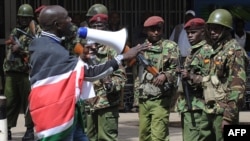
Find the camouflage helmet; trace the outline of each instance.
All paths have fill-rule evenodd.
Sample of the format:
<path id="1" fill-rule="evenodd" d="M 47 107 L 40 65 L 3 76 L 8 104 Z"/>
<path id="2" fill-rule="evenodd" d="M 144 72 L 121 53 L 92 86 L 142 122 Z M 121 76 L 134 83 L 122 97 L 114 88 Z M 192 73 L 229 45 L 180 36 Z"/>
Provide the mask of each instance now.
<path id="1" fill-rule="evenodd" d="M 34 17 L 33 11 L 33 7 L 32 9 L 31 5 L 27 4 L 24 4 L 20 6 L 18 10 L 18 15 L 17 13 L 18 16 L 29 17 Z"/>
<path id="2" fill-rule="evenodd" d="M 232 29 L 232 16 L 229 11 L 228 11 L 224 9 L 217 9 L 215 10 L 211 13 L 207 22 L 207 24 L 218 24 L 229 28 Z"/>
<path id="3" fill-rule="evenodd" d="M 107 7 L 102 4 L 95 4 L 93 5 L 89 8 L 87 14 L 85 15 L 91 17 L 97 14 L 104 14 L 108 15 L 108 12 Z"/>

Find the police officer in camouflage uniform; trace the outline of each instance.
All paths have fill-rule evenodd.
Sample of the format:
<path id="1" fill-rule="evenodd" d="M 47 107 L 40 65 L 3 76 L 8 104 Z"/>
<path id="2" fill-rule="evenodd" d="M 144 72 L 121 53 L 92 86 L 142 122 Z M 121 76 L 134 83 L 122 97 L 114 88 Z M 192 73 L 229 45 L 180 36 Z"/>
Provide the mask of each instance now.
<path id="1" fill-rule="evenodd" d="M 211 63 L 210 72 L 207 77 L 203 77 L 203 84 L 205 103 L 206 103 L 203 114 L 201 118 L 200 127 L 201 132 L 200 132 L 198 140 L 202 141 L 206 140 L 221 141 L 223 140 L 223 130 L 225 125 L 239 124 L 239 111 L 243 103 L 243 98 L 245 90 L 246 80 L 246 67 L 248 63 L 248 58 L 246 53 L 244 49 L 240 46 L 236 40 L 231 38 L 232 22 L 232 16 L 227 10 L 223 9 L 215 9 L 210 15 L 207 22 L 208 34 L 209 40 L 214 50 L 214 53 L 211 58 Z"/>
<path id="2" fill-rule="evenodd" d="M 121 68 L 114 72 L 110 75 L 103 79 L 94 82 L 94 86 L 96 97 L 89 99 L 85 101 L 86 107 L 85 107 L 87 114 L 87 134 L 90 141 L 118 141 L 118 126 L 119 110 L 118 108 L 120 100 L 120 95 L 126 81 L 125 69 L 121 65 Z M 116 51 L 112 48 L 108 46 L 99 44 L 96 44 L 91 47 L 90 53 L 91 56 L 89 58 L 88 63 L 93 65 L 97 64 L 102 63 L 113 58 L 117 55 Z M 108 30 L 108 16 L 105 14 L 96 14 L 89 20 L 89 24 L 90 28 L 94 28 L 100 30 Z"/>
<path id="3" fill-rule="evenodd" d="M 33 8 L 28 4 L 24 4 L 19 7 L 17 17 L 18 15 L 18 23 L 17 27 L 12 30 L 7 45 L 7 52 L 6 57 L 4 61 L 3 68 L 5 73 L 5 77 L 6 81 L 4 94 L 6 95 L 7 99 L 7 110 L 8 132 L 8 139 L 12 139 L 11 132 L 11 128 L 16 126 L 17 120 L 21 107 L 24 109 L 21 111 L 25 113 L 25 125 L 27 128 L 26 132 L 23 138 L 23 141 L 30 140 L 34 140 L 33 123 L 30 114 L 28 110 L 28 98 L 30 91 L 29 72 L 28 57 L 29 59 L 28 51 L 28 47 L 32 39 L 30 36 L 35 37 L 36 26 L 33 18 L 34 17 L 33 12 Z M 26 35 L 18 30 L 21 30 L 28 35 Z"/>
<path id="4" fill-rule="evenodd" d="M 89 19 L 93 17 L 94 15 L 99 14 L 103 14 L 108 15 L 108 12 L 107 7 L 102 4 L 96 3 L 98 4 L 93 4 L 88 10 L 86 14 L 86 18 L 88 18 L 86 20 L 89 25 Z"/>
<path id="5" fill-rule="evenodd" d="M 97 14 L 101 14 L 100 13 L 108 15 L 108 12 L 107 7 L 102 4 L 96 3 L 98 4 L 93 4 L 88 10 L 87 14 L 86 15 L 87 17 L 91 17 Z"/>
<path id="6" fill-rule="evenodd" d="M 175 42 L 168 40 L 162 38 L 163 31 L 164 21 L 161 17 L 157 16 L 150 16 L 144 23 L 144 27 L 147 34 L 147 38 L 144 43 L 150 42 L 152 45 L 152 47 L 144 52 L 144 61 L 148 61 L 148 63 L 139 62 L 139 66 L 137 72 L 140 82 L 139 87 L 137 90 L 139 94 L 139 141 L 169 141 L 169 128 L 168 130 L 169 122 L 170 108 L 171 98 L 174 94 L 173 92 L 175 88 L 174 85 L 176 81 L 175 74 L 178 58 L 179 52 L 177 44 Z M 149 66 L 158 70 L 158 71 L 154 77 L 155 72 L 148 71 L 146 68 Z M 151 65 L 144 65 L 149 64 Z"/>
<path id="7" fill-rule="evenodd" d="M 199 127 L 201 119 L 200 118 L 202 114 L 202 110 L 204 109 L 204 104 L 202 82 L 202 77 L 208 75 L 209 73 L 210 61 L 210 57 L 213 52 L 212 47 L 208 44 L 204 38 L 205 36 L 205 21 L 200 18 L 193 18 L 187 22 L 184 26 L 184 28 L 186 31 L 189 41 L 191 45 L 191 52 L 185 60 L 184 65 L 184 69 L 181 70 L 182 80 L 183 82 L 185 81 L 186 83 L 181 83 L 184 85 L 180 85 L 178 91 L 180 95 L 177 102 L 177 110 L 181 115 L 182 133 L 184 141 L 198 141 L 199 130 L 200 131 Z M 183 91 L 183 86 L 187 88 L 188 91 Z"/>

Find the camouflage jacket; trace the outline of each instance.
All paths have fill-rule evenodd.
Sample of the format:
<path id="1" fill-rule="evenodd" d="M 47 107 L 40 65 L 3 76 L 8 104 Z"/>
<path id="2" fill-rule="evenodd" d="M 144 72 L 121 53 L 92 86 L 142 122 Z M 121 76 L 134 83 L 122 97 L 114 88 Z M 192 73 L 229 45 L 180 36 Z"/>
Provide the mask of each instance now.
<path id="1" fill-rule="evenodd" d="M 192 106 L 192 110 L 202 110 L 204 107 L 203 92 L 202 83 L 203 82 L 194 79 L 201 78 L 208 75 L 210 70 L 210 59 L 213 52 L 213 50 L 212 46 L 208 45 L 206 41 L 202 39 L 202 41 L 192 46 L 190 55 L 188 56 L 187 57 L 184 63 L 184 68 L 187 69 L 191 76 L 192 75 L 193 75 L 193 79 L 187 80 L 188 84 L 190 101 Z M 177 111 L 180 112 L 184 112 L 188 110 L 187 104 L 184 93 L 180 92 L 181 93 L 178 99 L 177 104 Z"/>
<path id="2" fill-rule="evenodd" d="M 174 86 L 174 85 L 176 81 L 176 68 L 178 60 L 179 52 L 178 46 L 175 42 L 168 40 L 167 40 L 162 39 L 157 42 L 153 44 L 152 43 L 152 47 L 144 52 L 144 57 L 158 70 L 160 74 L 165 74 L 167 78 L 166 82 L 161 86 L 154 86 L 152 83 L 153 79 L 154 79 L 152 74 L 145 69 L 145 68 L 146 67 L 139 63 L 138 70 L 138 75 L 140 82 L 139 89 L 134 91 L 139 91 L 139 98 L 146 99 L 152 99 L 150 100 L 156 99 L 165 95 L 172 95 L 172 92 L 175 87 Z M 149 42 L 147 39 L 145 42 Z"/>
<path id="3" fill-rule="evenodd" d="M 213 46 L 215 52 L 212 59 L 211 64 L 210 80 L 213 86 L 214 86 L 214 90 L 213 95 L 214 93 L 215 104 L 211 105 L 212 104 L 207 104 L 205 111 L 209 113 L 214 113 L 223 114 L 225 120 L 231 121 L 235 121 L 238 117 L 237 117 L 239 110 L 239 106 L 243 104 L 243 98 L 245 90 L 246 84 L 246 68 L 248 64 L 248 57 L 245 51 L 238 43 L 235 39 L 231 39 L 223 42 L 224 43 L 219 43 Z"/>
<path id="4" fill-rule="evenodd" d="M 28 61 L 29 55 L 28 48 L 32 38 L 29 37 L 18 31 L 17 28 L 14 28 L 11 32 L 10 37 L 13 37 L 15 43 L 20 44 L 18 50 L 14 52 L 12 52 L 12 48 L 13 44 L 12 43 L 6 44 L 6 56 L 4 60 L 3 67 L 4 72 L 13 71 L 11 72 L 16 72 L 29 73 L 29 68 Z M 31 27 L 27 27 L 23 29 L 20 29 L 32 36 L 33 34 L 30 28 Z M 37 31 L 36 28 L 35 31 Z"/>
<path id="5" fill-rule="evenodd" d="M 127 81 L 125 70 L 122 66 L 119 67 L 121 68 L 117 70 L 110 75 L 100 80 L 94 82 L 94 87 L 96 95 L 96 97 L 89 99 L 85 101 L 86 106 L 86 110 L 95 110 L 113 106 L 118 106 L 118 105 L 120 101 L 120 96 L 123 91 L 123 89 L 125 85 L 126 79 Z M 98 46 L 98 50 L 96 55 L 95 62 L 102 63 L 103 63 L 113 58 L 117 55 L 116 51 L 112 48 L 107 46 Z"/>
<path id="6" fill-rule="evenodd" d="M 70 30 L 72 31 L 72 34 L 73 32 L 72 36 L 68 37 L 64 37 L 64 39 L 62 43 L 65 48 L 69 51 L 70 55 L 77 55 L 74 51 L 74 50 L 76 43 L 80 41 L 80 37 L 79 39 L 76 34 L 77 34 L 78 27 L 75 25 L 74 24 Z"/>

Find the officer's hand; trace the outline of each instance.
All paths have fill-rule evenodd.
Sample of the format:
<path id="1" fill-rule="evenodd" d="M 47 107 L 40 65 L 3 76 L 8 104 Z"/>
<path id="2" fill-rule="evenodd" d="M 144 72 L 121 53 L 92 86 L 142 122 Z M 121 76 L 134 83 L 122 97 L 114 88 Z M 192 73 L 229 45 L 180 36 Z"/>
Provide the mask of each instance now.
<path id="1" fill-rule="evenodd" d="M 153 85 L 158 86 L 163 85 L 164 81 L 165 83 L 166 78 L 165 74 L 159 74 L 153 81 Z"/>
<path id="2" fill-rule="evenodd" d="M 133 58 L 136 57 L 139 52 L 149 49 L 151 47 L 151 43 L 148 43 L 144 44 L 138 44 L 137 46 L 130 48 L 127 52 L 123 53 L 123 60 L 128 60 Z"/>
<path id="3" fill-rule="evenodd" d="M 221 129 L 223 133 L 224 129 L 225 124 L 226 125 L 230 125 L 230 123 L 228 121 L 224 120 L 222 120 Z"/>
<path id="4" fill-rule="evenodd" d="M 181 72 L 181 68 L 180 67 L 176 67 L 176 70 L 175 70 L 177 74 L 180 74 Z"/>
<path id="5" fill-rule="evenodd" d="M 13 44 L 11 48 L 12 52 L 16 52 L 19 51 L 19 45 L 18 44 L 14 44 L 14 46 Z"/>
<path id="6" fill-rule="evenodd" d="M 188 79 L 190 78 L 189 73 L 186 69 L 182 69 L 181 72 L 183 78 Z"/>

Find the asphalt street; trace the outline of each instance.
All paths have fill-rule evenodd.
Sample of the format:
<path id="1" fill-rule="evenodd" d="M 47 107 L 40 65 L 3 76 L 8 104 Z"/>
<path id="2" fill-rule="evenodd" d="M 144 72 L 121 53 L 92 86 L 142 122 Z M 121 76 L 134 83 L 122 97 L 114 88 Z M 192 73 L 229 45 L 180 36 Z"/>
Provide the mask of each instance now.
<path id="1" fill-rule="evenodd" d="M 138 113 L 120 113 L 119 124 L 119 141 L 138 141 L 138 129 L 139 125 L 138 122 L 139 120 Z M 180 116 L 178 113 L 172 112 L 170 115 L 170 129 L 169 127 L 170 133 L 170 141 L 182 141 L 182 138 L 181 133 L 182 135 L 180 124 Z M 22 114 L 20 114 L 18 120 L 17 127 L 13 128 L 12 129 L 12 134 L 13 138 L 12 141 L 21 141 L 22 136 L 23 136 L 26 129 L 24 126 L 24 115 Z M 241 112 L 240 113 L 240 123 L 243 124 L 249 124 L 250 126 L 250 111 L 243 111 Z"/>

